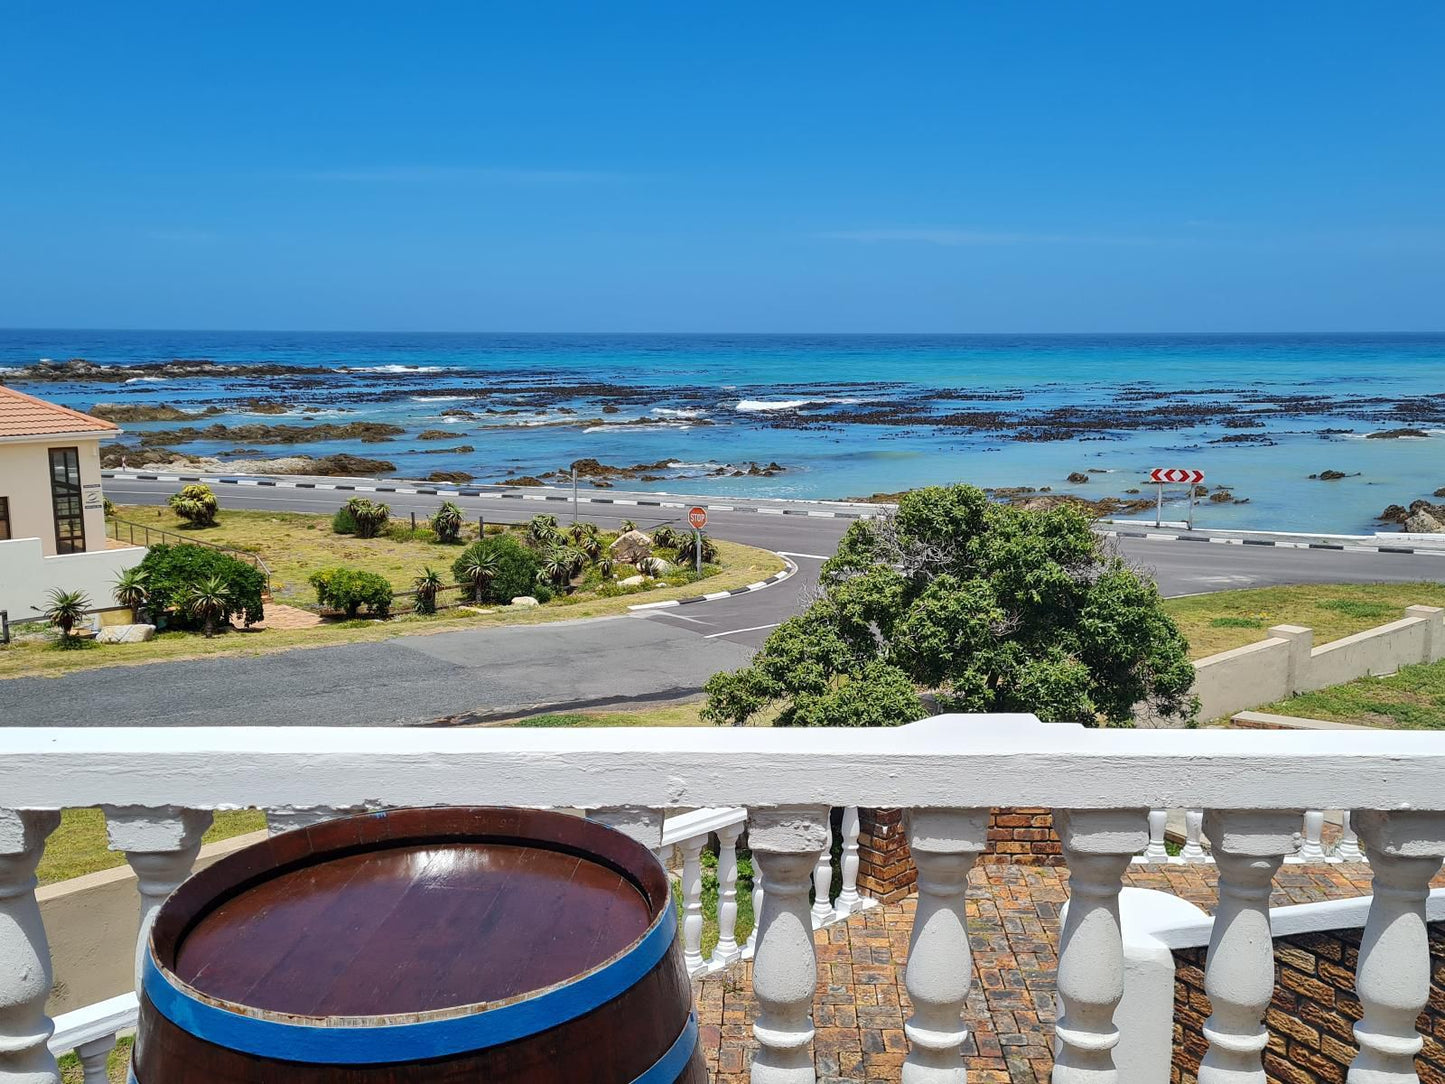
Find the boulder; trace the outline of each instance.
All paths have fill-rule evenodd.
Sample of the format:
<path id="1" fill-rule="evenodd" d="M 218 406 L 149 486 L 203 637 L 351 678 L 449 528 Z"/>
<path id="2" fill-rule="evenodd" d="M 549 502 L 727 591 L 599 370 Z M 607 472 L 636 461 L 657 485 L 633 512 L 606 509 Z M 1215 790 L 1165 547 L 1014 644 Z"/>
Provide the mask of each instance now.
<path id="1" fill-rule="evenodd" d="M 634 564 L 650 555 L 653 547 L 652 539 L 641 531 L 633 530 L 620 535 L 609 547 L 609 553 L 615 561 Z"/>
<path id="2" fill-rule="evenodd" d="M 1373 432 L 1366 434 L 1366 439 L 1392 439 L 1411 438 L 1416 439 L 1429 437 L 1430 433 L 1417 428 L 1404 427 L 1389 430 Z"/>
<path id="3" fill-rule="evenodd" d="M 534 608 L 540 606 L 539 600 L 532 596 L 519 596 L 511 599 L 510 606 L 514 608 Z"/>
<path id="4" fill-rule="evenodd" d="M 1311 478 L 1328 481 L 1341 479 L 1347 476 L 1344 472 L 1331 469 L 1322 471 L 1317 475 L 1311 475 Z"/>
<path id="5" fill-rule="evenodd" d="M 1441 487 L 1434 491 L 1432 495 L 1436 497 L 1445 498 L 1445 487 Z"/>
<path id="6" fill-rule="evenodd" d="M 638 570 L 645 575 L 657 578 L 665 576 L 670 572 L 672 567 L 666 560 L 656 557 L 647 557 L 637 563 Z"/>
<path id="7" fill-rule="evenodd" d="M 1445 532 L 1445 523 L 1429 512 L 1422 510 L 1410 515 L 1404 525 L 1404 530 L 1409 533 L 1424 534 Z"/>
<path id="8" fill-rule="evenodd" d="M 1402 506 L 1398 504 L 1391 504 L 1385 508 L 1378 518 L 1382 521 L 1400 523 L 1404 523 L 1409 515 L 1408 511 Z"/>
<path id="9" fill-rule="evenodd" d="M 1067 477 L 1067 481 L 1071 483 L 1078 484 L 1090 482 L 1089 475 L 1083 472 L 1073 471 Z"/>
<path id="10" fill-rule="evenodd" d="M 103 627 L 95 637 L 96 641 L 103 644 L 119 644 L 140 643 L 149 641 L 155 636 L 156 626 L 148 624 L 130 624 Z"/>
<path id="11" fill-rule="evenodd" d="M 642 586 L 647 582 L 648 577 L 638 574 L 617 581 L 620 586 L 625 587 Z"/>
<path id="12" fill-rule="evenodd" d="M 1209 501 L 1213 503 L 1223 503 L 1234 502 L 1235 499 L 1231 491 L 1225 490 L 1217 490 L 1209 495 Z"/>

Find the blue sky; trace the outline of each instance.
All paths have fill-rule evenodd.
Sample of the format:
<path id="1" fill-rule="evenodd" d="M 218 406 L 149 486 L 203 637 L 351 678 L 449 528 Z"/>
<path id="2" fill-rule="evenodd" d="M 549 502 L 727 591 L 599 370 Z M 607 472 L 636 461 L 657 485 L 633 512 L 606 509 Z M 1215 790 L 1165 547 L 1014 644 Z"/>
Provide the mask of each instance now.
<path id="1" fill-rule="evenodd" d="M 286 329 L 786 331 L 1441 330 L 1445 283 L 1445 4 L 1429 2 L 1113 3 L 629 3 L 59 3 L 10 0 L 0 15 L 0 326 Z"/>

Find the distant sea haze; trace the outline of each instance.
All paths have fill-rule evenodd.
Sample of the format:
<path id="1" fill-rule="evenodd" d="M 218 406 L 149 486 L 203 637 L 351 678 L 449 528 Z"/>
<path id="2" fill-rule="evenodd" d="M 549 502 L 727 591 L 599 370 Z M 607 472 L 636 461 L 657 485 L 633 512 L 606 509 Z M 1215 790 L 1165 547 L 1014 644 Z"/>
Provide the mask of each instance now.
<path id="1" fill-rule="evenodd" d="M 848 498 L 961 480 L 988 487 L 1028 487 L 1095 498 L 1151 496 L 1141 473 L 1156 466 L 1202 468 L 1209 488 L 1230 497 L 1202 501 L 1196 522 L 1206 526 L 1354 533 L 1383 529 L 1378 513 L 1445 488 L 1445 335 L 642 335 L 267 333 L 0 330 L 0 382 L 83 410 L 99 403 L 170 405 L 204 420 L 127 421 L 124 442 L 163 432 L 165 446 L 190 455 L 234 460 L 347 452 L 390 461 L 402 478 L 461 471 L 481 482 L 547 474 L 582 458 L 637 469 L 617 486 L 707 495 Z M 382 422 L 404 431 L 369 443 L 333 436 L 335 425 Z M 329 424 L 334 429 L 276 444 L 260 426 Z M 94 372 L 56 365 L 79 357 L 100 367 Z M 1341 471 L 1342 480 L 1311 480 L 1322 471 Z"/>

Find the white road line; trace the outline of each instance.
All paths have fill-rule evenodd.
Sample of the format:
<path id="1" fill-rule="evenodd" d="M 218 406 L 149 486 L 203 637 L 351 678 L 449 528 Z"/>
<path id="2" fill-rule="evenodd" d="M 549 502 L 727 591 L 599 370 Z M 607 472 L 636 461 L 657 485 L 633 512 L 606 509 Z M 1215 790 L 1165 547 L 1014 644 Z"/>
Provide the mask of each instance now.
<path id="1" fill-rule="evenodd" d="M 758 631 L 778 627 L 779 623 L 774 623 L 763 625 L 717 633 L 707 634 L 702 638 L 714 638 L 754 631 Z"/>
<path id="2" fill-rule="evenodd" d="M 775 551 L 783 556 L 789 557 L 819 560 L 829 560 L 830 556 L 824 555 L 787 551 Z"/>

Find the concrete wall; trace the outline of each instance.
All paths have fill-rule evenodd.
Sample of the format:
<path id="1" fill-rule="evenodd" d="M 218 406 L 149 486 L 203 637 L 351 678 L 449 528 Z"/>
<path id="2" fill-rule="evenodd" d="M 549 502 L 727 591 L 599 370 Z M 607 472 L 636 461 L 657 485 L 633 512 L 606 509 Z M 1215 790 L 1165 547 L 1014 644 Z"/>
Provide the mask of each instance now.
<path id="1" fill-rule="evenodd" d="M 8 611 L 11 622 L 35 619 L 48 605 L 51 590 L 80 590 L 85 592 L 94 608 L 114 607 L 113 588 L 114 580 L 121 571 L 139 564 L 146 554 L 144 546 L 57 556 L 44 556 L 41 541 L 36 538 L 22 538 L 0 543 L 0 609 Z"/>
<path id="2" fill-rule="evenodd" d="M 1402 666 L 1445 660 L 1445 608 L 1411 605 L 1404 618 L 1315 648 L 1312 629 L 1286 625 L 1272 627 L 1266 640 L 1197 660 L 1194 692 L 1200 699 L 1199 720 L 1210 721 L 1305 692 L 1353 681 L 1364 676 L 1393 673 Z"/>
<path id="3" fill-rule="evenodd" d="M 58 436 L 23 442 L 0 442 L 0 495 L 9 499 L 11 539 L 38 538 L 45 555 L 57 553 L 50 482 L 49 448 L 78 447 L 84 502 L 86 545 L 88 551 L 104 551 L 107 546 L 100 472 L 99 435 L 79 436 Z"/>
<path id="4" fill-rule="evenodd" d="M 134 988 L 135 946 L 139 912 L 139 898 L 134 874 L 128 865 L 45 886 L 36 893 L 50 946 L 56 981 L 46 1011 L 51 1017 L 122 994 Z M 264 831 L 240 836 L 202 847 L 195 869 L 202 869 L 224 856 L 265 838 Z"/>

